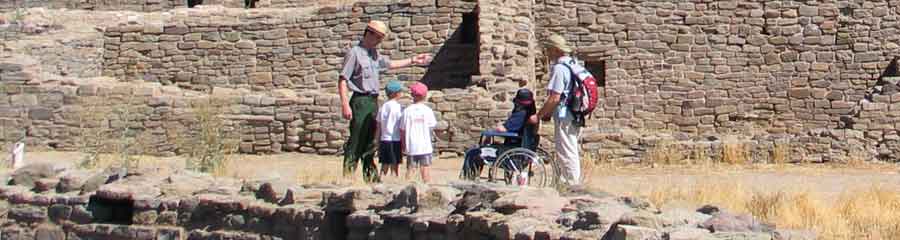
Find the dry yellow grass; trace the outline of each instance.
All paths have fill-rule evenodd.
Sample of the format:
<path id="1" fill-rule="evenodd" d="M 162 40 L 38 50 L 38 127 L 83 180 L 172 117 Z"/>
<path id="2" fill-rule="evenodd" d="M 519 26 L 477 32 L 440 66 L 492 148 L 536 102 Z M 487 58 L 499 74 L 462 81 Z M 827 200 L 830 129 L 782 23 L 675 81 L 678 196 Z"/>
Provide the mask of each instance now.
<path id="1" fill-rule="evenodd" d="M 687 186 L 657 186 L 645 192 L 634 193 L 646 197 L 657 206 L 664 206 L 668 204 L 686 202 L 697 205 L 711 204 L 723 207 L 732 211 L 752 214 L 765 222 L 774 224 L 780 229 L 808 229 L 816 232 L 820 239 L 900 239 L 900 192 L 885 189 L 880 186 L 873 186 L 869 188 L 843 192 L 837 199 L 829 199 L 816 193 L 803 190 L 787 192 L 782 191 L 772 192 L 755 192 L 743 186 L 719 183 L 704 183 Z"/>
<path id="2" fill-rule="evenodd" d="M 772 153 L 771 163 L 779 165 L 791 162 L 792 161 L 791 154 L 792 147 L 790 142 L 775 142 Z"/>
<path id="3" fill-rule="evenodd" d="M 743 143 L 735 141 L 723 141 L 723 155 L 722 162 L 729 164 L 750 164 L 749 150 L 747 145 Z"/>

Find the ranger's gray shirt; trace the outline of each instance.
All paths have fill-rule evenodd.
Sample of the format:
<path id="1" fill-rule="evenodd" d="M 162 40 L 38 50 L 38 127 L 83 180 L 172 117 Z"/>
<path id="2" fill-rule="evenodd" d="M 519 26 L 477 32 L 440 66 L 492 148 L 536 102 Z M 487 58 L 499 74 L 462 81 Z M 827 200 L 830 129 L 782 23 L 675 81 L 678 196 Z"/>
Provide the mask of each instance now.
<path id="1" fill-rule="evenodd" d="M 348 87 L 351 91 L 359 93 L 377 93 L 380 89 L 380 74 L 388 70 L 390 65 L 390 59 L 380 54 L 374 49 L 367 49 L 357 44 L 349 49 L 345 56 L 342 69 L 340 73 L 340 77 L 348 81 Z"/>

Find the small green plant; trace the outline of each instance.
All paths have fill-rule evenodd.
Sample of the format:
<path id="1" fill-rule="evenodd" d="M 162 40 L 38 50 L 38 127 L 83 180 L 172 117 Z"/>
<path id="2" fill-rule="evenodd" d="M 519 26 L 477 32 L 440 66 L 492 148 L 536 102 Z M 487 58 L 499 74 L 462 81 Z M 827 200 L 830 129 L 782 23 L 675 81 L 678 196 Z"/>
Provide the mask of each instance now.
<path id="1" fill-rule="evenodd" d="M 220 104 L 211 99 L 197 101 L 193 108 L 190 129 L 186 130 L 187 134 L 182 134 L 175 138 L 180 151 L 188 157 L 187 168 L 193 170 L 210 173 L 221 172 L 228 162 L 232 154 L 236 152 L 240 140 L 237 131 L 233 131 L 226 120 L 221 117 L 224 112 L 224 107 Z"/>
<path id="2" fill-rule="evenodd" d="M 85 98 L 83 106 L 77 113 L 78 127 L 75 139 L 75 146 L 86 155 L 80 163 L 80 167 L 89 168 L 100 167 L 102 162 L 102 154 L 109 153 L 114 161 L 120 166 L 130 170 L 138 166 L 138 155 L 145 154 L 147 147 L 146 141 L 147 139 L 146 132 L 135 128 L 139 121 L 133 116 L 139 105 L 134 96 L 128 96 L 121 102 L 111 106 L 104 106 L 105 98 Z"/>
<path id="3" fill-rule="evenodd" d="M 98 165 L 100 154 L 106 151 L 106 145 L 109 135 L 109 107 L 104 107 L 100 106 L 101 99 L 89 98 L 84 98 L 83 107 L 76 110 L 77 127 L 74 138 L 75 140 L 74 145 L 77 149 L 76 150 L 86 154 L 78 165 L 85 168 L 92 168 Z"/>
<path id="4" fill-rule="evenodd" d="M 111 144 L 113 153 L 115 153 L 117 159 L 123 168 L 130 169 L 136 168 L 139 164 L 137 156 L 145 153 L 146 146 L 145 142 L 146 138 L 143 131 L 135 129 L 135 125 L 140 125 L 134 115 L 137 110 L 138 103 L 132 94 L 126 98 L 124 104 L 117 107 L 112 110 L 114 120 L 110 122 L 113 132 L 112 139 L 116 139 Z"/>

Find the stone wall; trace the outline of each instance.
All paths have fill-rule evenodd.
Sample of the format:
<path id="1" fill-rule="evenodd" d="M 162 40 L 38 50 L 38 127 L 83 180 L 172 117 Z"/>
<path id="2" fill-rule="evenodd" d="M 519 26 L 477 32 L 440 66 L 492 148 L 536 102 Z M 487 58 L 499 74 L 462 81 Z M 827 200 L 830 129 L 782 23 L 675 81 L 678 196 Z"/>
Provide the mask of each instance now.
<path id="1" fill-rule="evenodd" d="M 90 10 L 111 11 L 126 11 L 155 12 L 188 7 L 188 0 L 26 0 L 11 0 L 0 2 L 0 12 L 11 11 L 21 8 L 61 8 Z M 220 5 L 231 8 L 298 8 L 315 6 L 317 3 L 313 1 L 301 0 L 254 0 L 253 6 L 246 5 L 248 2 L 244 0 L 191 0 L 196 6 L 209 5 Z"/>
<path id="2" fill-rule="evenodd" d="M 171 17 L 160 22 L 136 22 L 111 25 L 105 32 L 104 75 L 125 79 L 174 85 L 184 89 L 208 91 L 214 88 L 231 89 L 247 89 L 264 95 L 276 89 L 294 91 L 297 95 L 311 96 L 314 101 L 305 101 L 280 114 L 294 114 L 302 123 L 295 134 L 309 142 L 304 150 L 325 153 L 337 152 L 347 135 L 346 122 L 340 119 L 336 88 L 339 66 L 343 58 L 344 50 L 359 39 L 368 19 L 379 19 L 389 23 L 392 32 L 381 45 L 382 53 L 394 59 L 402 59 L 418 53 L 434 53 L 434 61 L 428 69 L 417 67 L 391 71 L 383 78 L 385 82 L 392 79 L 408 82 L 420 80 L 429 84 L 433 90 L 430 101 L 441 120 L 438 147 L 450 151 L 461 151 L 472 144 L 484 126 L 492 126 L 506 115 L 511 107 L 509 103 L 497 104 L 496 100 L 507 102 L 518 85 L 515 81 L 527 83 L 533 57 L 528 50 L 531 24 L 527 17 L 514 17 L 528 11 L 515 12 L 516 5 L 482 4 L 492 10 L 496 7 L 499 13 L 486 14 L 483 21 L 478 21 L 477 3 L 465 1 L 399 2 L 361 3 L 340 8 L 326 7 L 307 14 L 297 14 L 295 9 L 252 11 L 217 8 L 175 10 Z M 479 31 L 498 33 L 479 35 Z M 511 41 L 524 35 L 525 40 Z M 512 26 L 519 30 L 506 32 Z"/>
<path id="3" fill-rule="evenodd" d="M 74 9 L 97 10 L 116 10 L 139 11 L 159 11 L 186 6 L 186 0 L 26 0 L 12 0 L 0 2 L 0 12 L 10 11 L 14 11 L 19 8 L 35 8 L 39 7 L 46 8 L 63 8 Z"/>
<path id="4" fill-rule="evenodd" d="M 423 81 L 434 90 L 429 100 L 439 116 L 438 146 L 441 151 L 458 152 L 473 144 L 480 131 L 507 117 L 513 90 L 529 86 L 545 97 L 546 63 L 537 40 L 553 32 L 562 33 L 577 47 L 577 55 L 605 81 L 600 108 L 584 131 L 585 152 L 638 162 L 659 146 L 657 140 L 674 141 L 715 152 L 727 136 L 736 136 L 757 155 L 771 157 L 775 145 L 786 142 L 802 159 L 817 161 L 846 159 L 855 154 L 889 159 L 898 138 L 895 93 L 872 94 L 882 76 L 895 75 L 885 71 L 898 45 L 894 3 L 877 1 L 726 1 L 704 2 L 630 1 L 463 1 L 459 0 L 363 2 L 339 7 L 249 10 L 206 6 L 173 10 L 154 21 L 124 17 L 105 26 L 103 41 L 103 74 L 134 85 L 126 93 L 140 92 L 145 85 L 181 97 L 231 96 L 229 119 L 251 126 L 243 134 L 245 152 L 303 151 L 323 154 L 338 153 L 347 135 L 346 122 L 340 118 L 336 91 L 337 69 L 346 48 L 360 38 L 366 22 L 372 18 L 386 21 L 393 31 L 381 46 L 382 53 L 398 59 L 425 52 L 436 55 L 433 65 L 390 71 L 383 80 Z M 46 89 L 28 85 L 7 87 L 6 99 L 22 101 L 24 89 Z M 30 107 L 10 105 L 11 116 L 24 116 Z M 66 122 L 64 115 L 52 115 L 52 122 Z M 277 2 L 261 0 L 260 6 Z M 58 109 L 52 100 L 49 109 Z"/>
<path id="5" fill-rule="evenodd" d="M 811 131 L 829 131 L 839 128 L 839 119 L 859 107 L 866 108 L 859 125 L 853 125 L 852 129 L 866 136 L 865 141 L 870 151 L 886 138 L 896 138 L 896 119 L 887 110 L 888 96 L 882 96 L 878 101 L 885 104 L 859 104 L 896 54 L 898 43 L 894 3 L 885 1 L 724 1 L 702 2 L 632 1 L 546 1 L 537 1 L 534 10 L 540 36 L 553 32 L 563 34 L 577 46 L 578 56 L 584 61 L 605 63 L 604 105 L 591 124 L 597 128 L 616 127 L 680 132 L 695 136 L 737 133 L 747 135 L 782 135 L 794 137 L 798 145 L 816 154 L 845 155 L 848 151 L 835 142 L 821 138 L 807 138 Z M 547 79 L 543 73 L 536 79 Z"/>

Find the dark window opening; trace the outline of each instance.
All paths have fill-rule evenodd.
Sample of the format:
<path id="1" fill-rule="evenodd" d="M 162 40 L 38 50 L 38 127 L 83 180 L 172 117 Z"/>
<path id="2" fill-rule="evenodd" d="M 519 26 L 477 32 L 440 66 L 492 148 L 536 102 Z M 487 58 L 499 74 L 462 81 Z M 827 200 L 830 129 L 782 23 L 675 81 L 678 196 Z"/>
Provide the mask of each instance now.
<path id="1" fill-rule="evenodd" d="M 477 43 L 478 39 L 478 17 L 476 12 L 469 13 L 462 13 L 462 22 L 459 30 L 461 34 L 460 39 L 460 43 L 465 44 L 473 44 Z"/>
<path id="2" fill-rule="evenodd" d="M 842 16 L 851 16 L 853 12 L 853 9 L 849 7 L 842 7 L 844 8 L 840 8 L 839 10 Z"/>
<path id="3" fill-rule="evenodd" d="M 90 197 L 87 210 L 91 212 L 94 222 L 127 225 L 132 224 L 132 219 L 134 215 L 134 207 L 133 200 L 123 200 L 102 198 L 95 195 Z"/>
<path id="4" fill-rule="evenodd" d="M 599 87 L 606 87 L 606 60 L 594 60 L 585 62 L 585 67 L 594 77 L 598 82 Z"/>
<path id="5" fill-rule="evenodd" d="M 427 85 L 431 89 L 439 90 L 450 88 L 465 88 L 471 85 L 481 83 L 473 83 L 472 76 L 480 74 L 479 69 L 479 36 L 478 19 L 479 9 L 477 8 L 472 12 L 462 14 L 462 22 L 457 26 L 455 30 L 433 56 L 432 62 L 427 69 L 425 74 L 420 81 Z"/>
<path id="6" fill-rule="evenodd" d="M 257 2 L 260 0 L 244 0 L 244 7 L 247 8 L 257 8 Z"/>
<path id="7" fill-rule="evenodd" d="M 203 4 L 203 0 L 187 0 L 187 4 L 189 8 L 194 8 L 195 6 Z"/>

